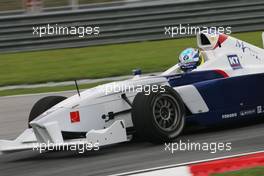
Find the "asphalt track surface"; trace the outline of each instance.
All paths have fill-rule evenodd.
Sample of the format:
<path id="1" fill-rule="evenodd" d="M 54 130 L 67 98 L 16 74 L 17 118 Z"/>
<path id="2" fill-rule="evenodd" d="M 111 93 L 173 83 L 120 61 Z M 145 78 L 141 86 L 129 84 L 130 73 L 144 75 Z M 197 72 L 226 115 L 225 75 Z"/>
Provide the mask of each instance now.
<path id="1" fill-rule="evenodd" d="M 218 152 L 214 154 L 203 151 L 178 151 L 173 154 L 165 150 L 165 145 L 154 145 L 147 142 L 136 142 L 124 143 L 106 147 L 101 149 L 100 151 L 88 152 L 81 154 L 72 151 L 52 152 L 39 154 L 38 152 L 29 151 L 3 155 L 0 155 L 0 176 L 31 176 L 54 175 L 59 176 L 103 175 L 115 174 L 119 173 L 168 165 L 207 159 L 224 156 L 256 151 L 263 150 L 264 146 L 264 123 L 261 122 L 249 125 L 245 125 L 241 127 L 235 127 L 231 126 L 226 129 L 219 129 L 207 131 L 194 131 L 182 135 L 180 139 L 184 141 L 190 140 L 192 142 L 232 142 L 232 150 L 228 152 Z M 0 98 L 0 139 L 12 139 L 18 136 L 27 126 L 27 119 L 30 109 L 35 101 L 46 95 L 35 95 L 23 96 Z M 62 95 L 70 96 L 74 92 L 69 92 Z"/>

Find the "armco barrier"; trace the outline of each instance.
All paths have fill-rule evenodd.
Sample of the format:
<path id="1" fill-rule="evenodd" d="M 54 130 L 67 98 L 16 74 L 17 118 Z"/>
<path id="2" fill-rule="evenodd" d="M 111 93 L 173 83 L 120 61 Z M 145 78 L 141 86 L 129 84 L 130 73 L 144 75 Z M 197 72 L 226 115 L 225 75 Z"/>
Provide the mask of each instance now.
<path id="1" fill-rule="evenodd" d="M 177 26 L 180 24 L 194 26 L 232 26 L 232 32 L 252 31 L 264 29 L 264 0 L 235 0 L 231 1 L 223 0 L 197 0 L 192 2 L 188 1 L 155 1 L 141 5 L 137 3 L 133 5 L 126 5 L 114 7 L 102 7 L 91 9 L 83 9 L 75 11 L 50 12 L 37 15 L 30 15 L 26 14 L 22 15 L 0 16 L 0 52 L 36 50 L 60 48 L 80 47 L 107 44 L 132 42 L 154 40 L 167 39 L 170 37 L 164 35 L 164 26 Z M 32 26 L 40 26 L 48 24 L 62 26 L 100 26 L 100 35 L 81 38 L 74 36 L 50 36 L 40 38 L 33 34 Z"/>

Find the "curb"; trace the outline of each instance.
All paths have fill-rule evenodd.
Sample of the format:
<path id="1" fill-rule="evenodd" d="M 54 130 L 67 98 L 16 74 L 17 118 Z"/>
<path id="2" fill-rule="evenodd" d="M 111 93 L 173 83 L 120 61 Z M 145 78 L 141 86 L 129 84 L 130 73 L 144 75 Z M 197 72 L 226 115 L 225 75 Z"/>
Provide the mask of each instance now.
<path id="1" fill-rule="evenodd" d="M 253 154 L 245 156 L 233 158 L 226 159 L 209 162 L 197 164 L 192 165 L 188 166 L 189 170 L 192 175 L 193 176 L 208 176 L 212 174 L 221 173 L 239 170 L 242 169 L 250 168 L 260 166 L 264 166 L 264 151 L 263 153 Z"/>
<path id="2" fill-rule="evenodd" d="M 233 171 L 237 171 L 237 170 L 250 168 L 260 166 L 264 166 L 264 152 L 259 152 L 261 153 L 247 154 L 249 155 L 239 156 L 234 156 L 230 158 L 220 159 L 211 161 L 196 163 L 198 164 L 192 164 L 184 166 L 179 166 L 167 168 L 163 168 L 152 170 L 151 170 L 144 172 L 139 172 L 134 174 L 132 173 L 127 175 L 140 176 L 154 176 L 152 175 L 159 176 L 169 175 L 184 176 L 209 176 L 212 174 L 216 174 Z"/>

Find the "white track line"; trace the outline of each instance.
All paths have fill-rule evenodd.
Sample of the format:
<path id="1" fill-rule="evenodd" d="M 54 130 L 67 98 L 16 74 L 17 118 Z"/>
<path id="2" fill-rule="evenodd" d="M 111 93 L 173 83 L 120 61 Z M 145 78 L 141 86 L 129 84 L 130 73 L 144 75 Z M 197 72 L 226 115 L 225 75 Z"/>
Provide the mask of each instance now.
<path id="1" fill-rule="evenodd" d="M 27 94 L 15 95 L 5 96 L 1 96 L 0 99 L 12 98 L 21 97 L 25 97 L 36 96 L 43 95 L 56 94 L 71 93 L 77 94 L 77 91 L 75 90 L 67 90 L 69 91 L 65 91 L 49 92 L 39 93 Z M 82 91 L 84 90 L 79 90 Z"/>

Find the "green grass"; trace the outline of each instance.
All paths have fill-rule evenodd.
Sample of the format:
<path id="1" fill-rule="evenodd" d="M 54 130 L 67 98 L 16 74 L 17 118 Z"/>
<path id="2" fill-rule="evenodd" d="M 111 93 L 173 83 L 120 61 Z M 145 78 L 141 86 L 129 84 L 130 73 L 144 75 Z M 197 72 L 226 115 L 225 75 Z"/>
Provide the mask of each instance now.
<path id="1" fill-rule="evenodd" d="M 0 86 L 7 85 L 22 84 L 29 83 L 27 84 L 40 83 L 54 81 L 62 81 L 87 78 L 98 78 L 131 74 L 131 70 L 135 68 L 141 68 L 144 73 L 151 72 L 162 71 L 177 63 L 179 52 L 188 47 L 195 47 L 196 43 L 195 38 L 186 38 L 184 39 L 180 39 L 157 41 L 136 43 L 90 47 L 74 49 L 66 49 L 19 53 L 7 54 L 0 54 Z M 262 46 L 261 32 L 251 32 L 233 35 L 239 38 L 259 46 Z"/>
<path id="2" fill-rule="evenodd" d="M 0 96 L 20 95 L 25 94 L 35 94 L 39 93 L 54 92 L 58 92 L 72 90 L 76 90 L 76 87 L 74 86 L 58 86 L 56 87 L 50 87 L 32 88 L 18 89 L 6 90 L 0 91 Z M 86 89 L 94 87 L 101 84 L 108 83 L 106 82 L 97 82 L 99 83 L 94 83 L 79 85 L 79 89 Z"/>
<path id="3" fill-rule="evenodd" d="M 238 171 L 229 172 L 221 174 L 214 174 L 211 176 L 263 176 L 264 174 L 264 167 L 254 167 L 256 168 L 246 169 L 245 169 Z"/>

